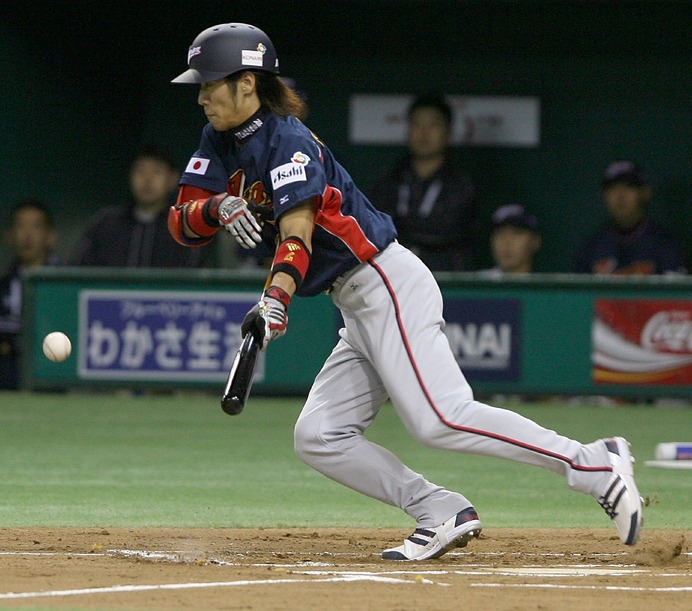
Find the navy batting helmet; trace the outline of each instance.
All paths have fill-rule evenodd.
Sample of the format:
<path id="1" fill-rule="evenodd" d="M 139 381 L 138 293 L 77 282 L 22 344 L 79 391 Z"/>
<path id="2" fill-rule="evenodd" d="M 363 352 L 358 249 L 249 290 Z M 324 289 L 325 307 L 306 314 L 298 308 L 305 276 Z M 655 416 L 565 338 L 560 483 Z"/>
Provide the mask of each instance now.
<path id="1" fill-rule="evenodd" d="M 188 51 L 188 69 L 170 82 L 177 83 L 202 83 L 217 80 L 243 70 L 260 70 L 279 74 L 278 60 L 273 44 L 267 35 L 257 27 L 241 23 L 228 23 L 210 27 L 200 33 L 194 40 Z"/>

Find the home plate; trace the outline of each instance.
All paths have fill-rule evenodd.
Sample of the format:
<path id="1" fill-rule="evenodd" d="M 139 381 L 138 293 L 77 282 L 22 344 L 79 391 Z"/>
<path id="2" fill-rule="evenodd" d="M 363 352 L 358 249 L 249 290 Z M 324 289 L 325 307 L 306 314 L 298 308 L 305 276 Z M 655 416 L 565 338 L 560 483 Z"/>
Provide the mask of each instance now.
<path id="1" fill-rule="evenodd" d="M 645 465 L 651 467 L 659 468 L 678 469 L 692 469 L 692 460 L 652 460 L 648 461 L 645 461 Z"/>

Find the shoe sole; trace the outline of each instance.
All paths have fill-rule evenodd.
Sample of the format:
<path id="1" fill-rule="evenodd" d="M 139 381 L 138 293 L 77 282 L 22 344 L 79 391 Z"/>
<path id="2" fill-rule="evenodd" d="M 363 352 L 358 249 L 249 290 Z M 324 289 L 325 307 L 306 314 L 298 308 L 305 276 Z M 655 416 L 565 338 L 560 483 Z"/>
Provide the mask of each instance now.
<path id="1" fill-rule="evenodd" d="M 633 477 L 633 467 L 634 459 L 631 454 L 629 448 L 629 444 L 622 436 L 613 438 L 617 445 L 619 458 L 617 466 L 613 464 L 613 470 L 623 481 L 628 491 L 633 491 L 635 497 L 639 502 L 639 508 L 631 515 L 629 532 L 627 539 L 622 542 L 626 545 L 635 545 L 638 540 L 640 534 L 642 523 L 642 500 Z"/>
<path id="2" fill-rule="evenodd" d="M 638 541 L 641 529 L 642 524 L 641 509 L 631 516 L 631 522 L 630 526 L 629 535 L 627 539 L 624 543 L 626 545 L 635 545 Z"/>
<path id="3" fill-rule="evenodd" d="M 464 548 L 474 538 L 478 538 L 482 530 L 482 523 L 478 520 L 471 520 L 450 531 L 448 538 L 449 542 L 445 545 L 438 544 L 428 553 L 412 560 L 422 560 L 435 559 L 440 557 L 449 551 L 455 548 Z"/>

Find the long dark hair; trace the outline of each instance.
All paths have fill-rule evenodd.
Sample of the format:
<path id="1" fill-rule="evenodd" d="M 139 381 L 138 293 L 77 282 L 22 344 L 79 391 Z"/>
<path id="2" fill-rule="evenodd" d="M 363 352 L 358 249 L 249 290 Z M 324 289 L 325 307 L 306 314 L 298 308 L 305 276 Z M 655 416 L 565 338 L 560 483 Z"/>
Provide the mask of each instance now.
<path id="1" fill-rule="evenodd" d="M 261 71 L 250 71 L 255 76 L 257 94 L 261 104 L 272 113 L 284 118 L 291 115 L 303 120 L 307 115 L 307 106 L 300 96 L 278 76 L 272 73 Z M 226 78 L 229 85 L 235 93 L 237 82 L 244 72 L 238 72 Z"/>

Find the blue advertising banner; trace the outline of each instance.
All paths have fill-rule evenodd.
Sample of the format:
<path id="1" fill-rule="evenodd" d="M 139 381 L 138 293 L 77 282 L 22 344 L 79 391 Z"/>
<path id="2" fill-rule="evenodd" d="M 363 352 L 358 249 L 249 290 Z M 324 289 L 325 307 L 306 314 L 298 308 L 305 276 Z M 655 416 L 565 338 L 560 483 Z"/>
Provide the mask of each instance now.
<path id="1" fill-rule="evenodd" d="M 459 365 L 466 377 L 471 381 L 519 381 L 521 377 L 521 301 L 517 299 L 492 299 L 446 298 L 444 303 L 445 333 Z"/>
<path id="2" fill-rule="evenodd" d="M 97 380 L 141 379 L 152 380 L 191 380 L 224 381 L 241 342 L 241 323 L 248 310 L 255 304 L 256 296 L 246 293 L 175 291 L 148 292 L 120 290 L 82 290 L 79 294 L 79 352 L 78 374 L 81 378 Z M 264 353 L 259 353 L 255 381 L 264 379 L 265 362 Z"/>

